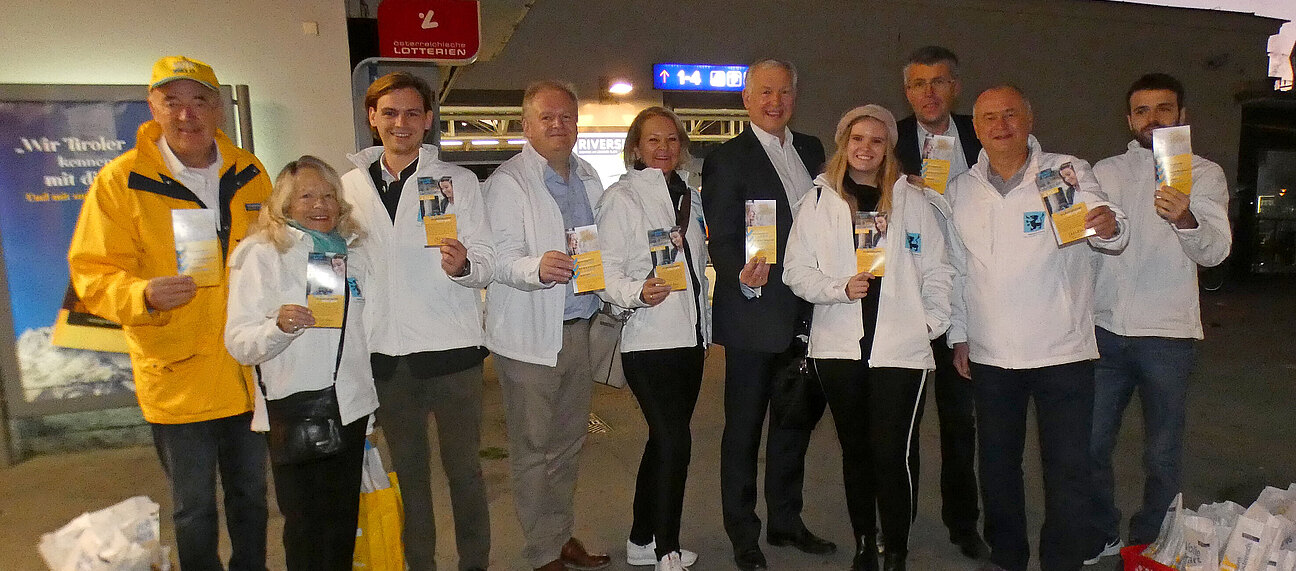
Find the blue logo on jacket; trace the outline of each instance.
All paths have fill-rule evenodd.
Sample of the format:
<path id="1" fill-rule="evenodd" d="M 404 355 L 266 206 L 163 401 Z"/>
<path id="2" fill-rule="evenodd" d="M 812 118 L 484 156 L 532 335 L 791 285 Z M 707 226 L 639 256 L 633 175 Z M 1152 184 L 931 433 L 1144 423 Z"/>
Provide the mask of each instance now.
<path id="1" fill-rule="evenodd" d="M 921 234 L 913 232 L 906 233 L 906 247 L 912 254 L 922 254 Z"/>
<path id="2" fill-rule="evenodd" d="M 1041 231 L 1044 227 L 1045 217 L 1045 212 L 1041 211 L 1024 212 L 1024 223 L 1023 232 L 1029 234 Z"/>

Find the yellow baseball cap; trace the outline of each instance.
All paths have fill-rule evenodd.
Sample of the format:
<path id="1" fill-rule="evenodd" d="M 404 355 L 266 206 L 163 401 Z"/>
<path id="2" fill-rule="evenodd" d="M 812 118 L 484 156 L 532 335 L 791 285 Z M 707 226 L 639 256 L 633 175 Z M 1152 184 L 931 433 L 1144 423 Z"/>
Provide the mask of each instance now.
<path id="1" fill-rule="evenodd" d="M 219 83 L 213 69 L 206 63 L 181 56 L 168 56 L 160 59 L 153 65 L 150 89 L 156 88 L 172 81 L 182 79 L 187 79 L 195 81 L 213 90 L 218 90 Z"/>

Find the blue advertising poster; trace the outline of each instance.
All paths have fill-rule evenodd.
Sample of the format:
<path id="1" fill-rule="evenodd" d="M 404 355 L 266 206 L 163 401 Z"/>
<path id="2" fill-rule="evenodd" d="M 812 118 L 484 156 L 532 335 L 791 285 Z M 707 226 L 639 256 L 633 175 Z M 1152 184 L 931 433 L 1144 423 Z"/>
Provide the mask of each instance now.
<path id="1" fill-rule="evenodd" d="M 28 402 L 113 394 L 133 391 L 129 359 L 124 353 L 74 347 L 91 347 L 124 351 L 124 337 L 110 322 L 77 311 L 79 302 L 70 289 L 66 254 L 84 196 L 100 167 L 134 145 L 137 127 L 151 117 L 145 101 L 102 102 L 72 101 L 0 101 L 0 236 L 23 395 Z"/>

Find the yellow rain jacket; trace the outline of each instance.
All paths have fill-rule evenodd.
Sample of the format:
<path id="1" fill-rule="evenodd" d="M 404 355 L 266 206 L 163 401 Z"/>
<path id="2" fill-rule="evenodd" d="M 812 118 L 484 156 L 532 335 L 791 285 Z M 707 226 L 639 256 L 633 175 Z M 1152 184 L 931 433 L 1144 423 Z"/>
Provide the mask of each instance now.
<path id="1" fill-rule="evenodd" d="M 145 419 L 151 423 L 178 424 L 223 418 L 252 411 L 252 371 L 238 364 L 227 352 L 223 343 L 229 277 L 225 271 L 218 286 L 200 287 L 194 300 L 169 311 L 149 311 L 143 294 L 149 279 L 178 274 L 171 210 L 203 207 L 198 198 L 170 174 L 156 144 L 163 132 L 154 120 L 140 126 L 135 147 L 104 166 L 87 193 L 67 257 L 74 288 L 91 312 L 123 325 L 133 366 L 136 394 Z M 218 237 L 223 250 L 222 262 L 247 233 L 272 189 L 263 165 L 253 155 L 235 146 L 227 136 L 218 131 L 215 138 L 223 161 L 219 185 L 220 205 Z"/>

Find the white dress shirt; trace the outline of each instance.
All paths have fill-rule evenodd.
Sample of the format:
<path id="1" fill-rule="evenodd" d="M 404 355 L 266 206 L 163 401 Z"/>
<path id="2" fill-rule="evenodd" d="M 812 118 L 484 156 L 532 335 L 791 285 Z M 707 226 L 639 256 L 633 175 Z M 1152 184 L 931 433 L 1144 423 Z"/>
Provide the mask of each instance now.
<path id="1" fill-rule="evenodd" d="M 781 143 L 776 136 L 761 129 L 754 124 L 750 125 L 778 174 L 786 193 L 791 211 L 796 212 L 801 198 L 810 191 L 814 184 L 808 169 L 792 145 L 792 133 L 785 125 Z"/>
<path id="2" fill-rule="evenodd" d="M 224 163 L 217 145 L 215 160 L 207 167 L 195 168 L 184 165 L 171 149 L 163 136 L 158 139 L 157 144 L 165 164 L 177 181 L 195 194 L 206 208 L 220 210 L 219 195 L 220 166 Z M 219 224 L 219 215 L 216 222 Z"/>

